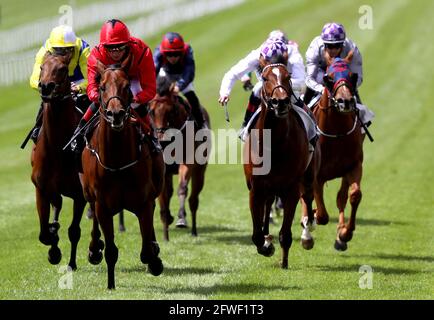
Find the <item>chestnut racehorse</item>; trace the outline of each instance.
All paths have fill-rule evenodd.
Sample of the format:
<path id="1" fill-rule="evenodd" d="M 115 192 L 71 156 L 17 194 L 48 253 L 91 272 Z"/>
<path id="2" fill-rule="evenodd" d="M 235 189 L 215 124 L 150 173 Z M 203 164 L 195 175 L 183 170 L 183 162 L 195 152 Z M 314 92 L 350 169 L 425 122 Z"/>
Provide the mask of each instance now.
<path id="1" fill-rule="evenodd" d="M 140 257 L 142 263 L 147 264 L 149 272 L 154 275 L 160 275 L 163 270 L 162 260 L 158 257 L 159 248 L 156 238 L 153 223 L 153 216 L 155 205 L 155 200 L 163 188 L 164 166 L 162 152 L 152 152 L 148 138 L 139 132 L 137 125 L 141 120 L 135 119 L 137 123 L 133 123 L 132 118 L 130 83 L 126 71 L 130 63 L 131 55 L 119 66 L 105 66 L 98 60 L 97 67 L 100 76 L 100 118 L 99 123 L 83 151 L 82 158 L 83 173 L 82 178 L 83 188 L 86 199 L 94 205 L 96 217 L 92 234 L 92 238 L 89 248 L 89 261 L 94 264 L 100 263 L 102 259 L 102 251 L 104 244 L 100 239 L 101 234 L 98 228 L 98 223 L 101 227 L 105 241 L 105 258 L 108 269 L 108 289 L 115 289 L 115 267 L 118 257 L 118 250 L 114 241 L 113 216 L 123 209 L 133 212 L 138 217 L 142 239 L 142 247 Z"/>
<path id="2" fill-rule="evenodd" d="M 347 242 L 351 240 L 355 229 L 356 212 L 362 196 L 360 185 L 362 174 L 363 151 L 362 147 L 363 137 L 357 115 L 355 92 L 357 81 L 357 74 L 351 73 L 349 66 L 352 56 L 352 51 L 344 59 L 338 58 L 332 59 L 326 54 L 326 59 L 328 67 L 327 73 L 324 77 L 325 89 L 320 100 L 313 111 L 317 121 L 317 129 L 320 134 L 319 144 L 321 151 L 321 165 L 314 188 L 315 201 L 317 205 L 316 216 L 317 224 L 328 224 L 329 217 L 323 199 L 323 188 L 326 181 L 341 177 L 341 186 L 337 196 L 337 206 L 339 210 L 339 218 L 335 248 L 342 251 L 347 250 Z M 344 211 L 349 195 L 351 206 L 351 215 L 347 225 L 345 224 Z"/>
<path id="3" fill-rule="evenodd" d="M 169 240 L 169 226 L 174 219 L 170 211 L 170 201 L 173 194 L 173 175 L 178 173 L 179 177 L 178 196 L 180 203 L 180 207 L 178 213 L 177 227 L 187 227 L 185 202 L 188 194 L 188 184 L 191 179 L 191 192 L 188 199 L 191 212 L 192 225 L 191 234 L 197 236 L 196 216 L 199 205 L 199 195 L 203 188 L 211 141 L 207 140 L 207 151 L 203 155 L 204 161 L 198 162 L 195 156 L 199 145 L 195 140 L 194 120 L 192 117 L 191 108 L 186 100 L 174 93 L 175 83 L 169 76 L 157 78 L 157 96 L 151 101 L 149 110 L 154 121 L 158 137 L 163 147 L 168 146 L 168 142 L 164 136 L 173 131 L 174 134 L 181 134 L 182 136 L 179 141 L 183 143 L 170 154 L 180 161 L 172 164 L 166 164 L 165 182 L 163 190 L 159 197 L 160 211 L 160 215 L 163 226 L 165 240 Z M 202 109 L 208 129 L 210 126 L 209 116 L 204 107 Z M 186 146 L 191 143 L 192 150 L 188 151 Z M 180 158 L 176 157 L 181 154 Z M 194 154 L 186 154 L 190 152 Z"/>
<path id="4" fill-rule="evenodd" d="M 59 216 L 62 206 L 62 196 L 73 198 L 73 215 L 72 222 L 68 230 L 68 234 L 71 244 L 71 252 L 69 265 L 74 271 L 76 267 L 76 252 L 81 233 L 80 223 L 86 202 L 84 198 L 73 153 L 62 150 L 78 123 L 81 116 L 75 109 L 75 103 L 71 95 L 70 89 L 71 85 L 68 76 L 68 62 L 64 57 L 47 54 L 42 65 L 39 86 L 40 95 L 43 101 L 43 122 L 37 142 L 33 147 L 31 157 L 32 172 L 31 178 L 36 188 L 36 203 L 39 216 L 40 226 L 39 240 L 45 245 L 51 246 L 48 255 L 48 259 L 51 264 L 59 264 L 62 255 L 58 245 Z M 49 223 L 51 204 L 54 214 L 53 222 Z"/>
<path id="5" fill-rule="evenodd" d="M 263 85 L 261 93 L 261 110 L 258 120 L 244 146 L 244 169 L 247 185 L 250 191 L 249 198 L 250 207 L 253 223 L 253 232 L 252 239 L 257 248 L 258 253 L 268 257 L 274 254 L 274 249 L 269 232 L 269 212 L 273 201 L 277 195 L 282 199 L 284 212 L 282 226 L 279 233 L 279 240 L 282 251 L 281 268 L 288 268 L 288 254 L 292 241 L 291 227 L 300 193 L 304 201 L 310 225 L 313 221 L 312 200 L 313 202 L 312 183 L 313 175 L 308 175 L 304 178 L 309 162 L 309 152 L 307 135 L 303 126 L 293 108 L 299 108 L 291 104 L 291 98 L 293 94 L 290 82 L 290 76 L 285 63 L 276 63 L 265 65 L 261 59 Z M 311 244 L 307 246 L 307 250 L 314 245 L 311 238 Z M 272 135 L 267 141 L 266 136 L 267 132 Z M 301 184 L 306 184 L 305 188 L 300 189 Z M 262 171 L 267 166 L 269 170 Z"/>

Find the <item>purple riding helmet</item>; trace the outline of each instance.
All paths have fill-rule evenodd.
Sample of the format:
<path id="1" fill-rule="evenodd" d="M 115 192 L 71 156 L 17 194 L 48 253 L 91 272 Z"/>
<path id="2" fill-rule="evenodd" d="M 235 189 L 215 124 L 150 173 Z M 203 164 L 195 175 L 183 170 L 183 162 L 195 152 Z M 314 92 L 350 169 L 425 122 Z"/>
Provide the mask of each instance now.
<path id="1" fill-rule="evenodd" d="M 342 43 L 345 41 L 346 35 L 344 27 L 341 24 L 333 22 L 325 24 L 322 30 L 321 37 L 324 43 L 328 43 L 333 44 L 338 43 Z"/>
<path id="2" fill-rule="evenodd" d="M 288 50 L 286 45 L 283 41 L 274 39 L 267 39 L 261 46 L 260 50 L 260 54 L 266 61 L 270 61 L 273 57 L 280 55 L 283 55 Z"/>

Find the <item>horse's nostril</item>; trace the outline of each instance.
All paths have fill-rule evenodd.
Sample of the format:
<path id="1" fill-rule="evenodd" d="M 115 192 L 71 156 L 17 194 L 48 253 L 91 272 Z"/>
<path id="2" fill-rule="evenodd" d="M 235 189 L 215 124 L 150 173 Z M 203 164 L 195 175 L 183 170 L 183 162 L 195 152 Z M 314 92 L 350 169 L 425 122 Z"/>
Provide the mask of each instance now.
<path id="1" fill-rule="evenodd" d="M 106 112 L 106 116 L 109 117 L 113 117 L 113 112 L 111 110 L 107 110 Z"/>
<path id="2" fill-rule="evenodd" d="M 118 113 L 118 116 L 119 118 L 123 118 L 124 117 L 126 112 L 124 112 L 126 111 L 122 109 L 122 111 L 121 109 Z"/>

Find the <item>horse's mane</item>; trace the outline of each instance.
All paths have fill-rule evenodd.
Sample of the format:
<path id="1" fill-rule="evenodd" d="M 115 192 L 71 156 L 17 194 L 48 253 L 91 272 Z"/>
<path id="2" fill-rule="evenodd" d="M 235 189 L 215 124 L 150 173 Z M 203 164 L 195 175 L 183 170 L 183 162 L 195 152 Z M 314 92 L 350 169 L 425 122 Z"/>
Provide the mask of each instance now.
<path id="1" fill-rule="evenodd" d="M 156 81 L 157 85 L 157 92 L 159 96 L 165 96 L 169 95 L 171 90 L 171 85 L 176 81 L 173 79 L 174 78 L 167 75 L 163 77 L 159 76 L 158 76 Z"/>

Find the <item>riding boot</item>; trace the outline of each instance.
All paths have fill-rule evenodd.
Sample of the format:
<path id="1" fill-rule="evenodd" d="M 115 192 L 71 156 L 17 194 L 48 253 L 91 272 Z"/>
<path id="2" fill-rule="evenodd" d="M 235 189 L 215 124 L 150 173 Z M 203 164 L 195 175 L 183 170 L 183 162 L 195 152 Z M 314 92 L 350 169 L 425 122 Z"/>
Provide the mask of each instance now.
<path id="1" fill-rule="evenodd" d="M 239 137 L 243 142 L 247 136 L 246 127 L 251 118 L 258 108 L 261 102 L 260 98 L 257 97 L 252 93 L 249 98 L 249 100 L 245 113 L 243 122 L 241 127 L 239 131 Z"/>
<path id="2" fill-rule="evenodd" d="M 192 109 L 192 114 L 195 119 L 199 129 L 204 127 L 204 117 L 202 112 L 201 109 L 200 103 L 194 91 L 190 91 L 184 94 L 188 101 Z"/>
<path id="3" fill-rule="evenodd" d="M 43 104 L 41 103 L 35 122 L 36 122 L 33 130 L 31 136 L 32 141 L 33 139 L 34 144 L 36 144 L 38 136 L 39 136 L 40 129 L 42 125 L 43 108 Z"/>

